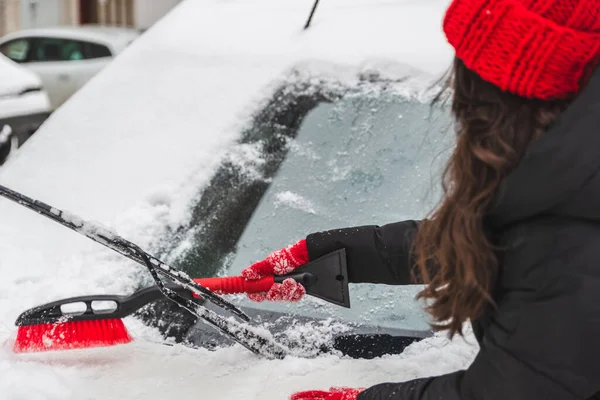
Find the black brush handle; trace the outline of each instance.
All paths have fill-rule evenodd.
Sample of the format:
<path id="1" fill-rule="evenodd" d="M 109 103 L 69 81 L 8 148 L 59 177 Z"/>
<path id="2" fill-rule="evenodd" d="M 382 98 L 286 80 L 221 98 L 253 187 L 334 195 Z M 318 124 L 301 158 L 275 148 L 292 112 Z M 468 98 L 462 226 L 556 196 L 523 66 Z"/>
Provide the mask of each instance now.
<path id="1" fill-rule="evenodd" d="M 273 281 L 276 283 L 283 283 L 287 279 L 292 278 L 298 283 L 302 284 L 305 288 L 309 288 L 315 285 L 318 279 L 314 274 L 305 272 L 299 273 L 292 273 L 287 275 L 275 276 Z"/>
<path id="2" fill-rule="evenodd" d="M 159 287 L 155 285 L 140 290 L 128 296 L 114 295 L 92 295 L 67 298 L 42 305 L 23 312 L 16 321 L 16 326 L 22 326 L 61 322 L 112 319 L 119 319 L 130 315 L 148 304 L 165 298 Z M 309 288 L 317 280 L 313 274 L 303 273 L 285 275 L 275 277 L 275 282 L 281 282 L 288 278 L 292 278 Z M 176 284 L 167 284 L 166 287 L 186 299 L 191 300 L 195 297 L 192 292 Z M 66 313 L 61 310 L 62 306 L 76 303 L 85 303 L 85 311 L 74 313 Z M 116 306 L 115 310 L 94 310 L 93 302 L 113 302 Z"/>
<path id="3" fill-rule="evenodd" d="M 15 322 L 16 326 L 22 326 L 57 323 L 71 321 L 101 320 L 108 319 L 119 319 L 130 315 L 144 306 L 155 301 L 160 300 L 165 298 L 157 286 L 151 286 L 136 292 L 129 296 L 109 295 L 97 295 L 73 297 L 48 303 L 28 310 L 22 313 Z M 61 310 L 61 306 L 74 303 L 83 303 L 86 307 L 86 311 L 79 313 L 65 313 Z M 169 284 L 164 285 L 179 295 L 190 300 L 193 298 L 192 292 L 176 284 Z M 113 310 L 101 310 L 95 311 L 92 306 L 92 303 L 100 301 L 105 302 L 114 302 L 117 308 Z"/>

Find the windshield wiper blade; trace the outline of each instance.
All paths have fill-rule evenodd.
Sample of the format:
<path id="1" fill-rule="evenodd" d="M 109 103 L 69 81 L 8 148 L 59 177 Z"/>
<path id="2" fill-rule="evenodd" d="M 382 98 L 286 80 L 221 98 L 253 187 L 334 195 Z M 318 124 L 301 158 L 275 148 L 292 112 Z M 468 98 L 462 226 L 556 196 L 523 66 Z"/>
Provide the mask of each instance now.
<path id="1" fill-rule="evenodd" d="M 287 354 L 286 350 L 269 336 L 255 331 L 249 326 L 238 322 L 232 319 L 228 319 L 191 300 L 191 299 L 183 297 L 176 291 L 168 287 L 159 279 L 156 267 L 144 252 L 140 256 L 144 261 L 162 294 L 170 300 L 202 319 L 206 323 L 212 326 L 224 335 L 235 341 L 254 353 L 272 359 L 283 359 Z"/>

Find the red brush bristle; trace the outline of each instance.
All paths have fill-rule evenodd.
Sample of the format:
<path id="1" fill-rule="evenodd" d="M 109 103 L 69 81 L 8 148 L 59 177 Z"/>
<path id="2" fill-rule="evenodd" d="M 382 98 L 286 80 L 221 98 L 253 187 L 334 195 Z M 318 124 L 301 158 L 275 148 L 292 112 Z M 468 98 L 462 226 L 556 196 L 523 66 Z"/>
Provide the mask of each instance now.
<path id="1" fill-rule="evenodd" d="M 103 319 L 105 320 L 71 321 L 62 323 L 22 326 L 18 328 L 17 337 L 13 347 L 13 352 L 33 352 L 74 349 L 109 346 L 128 343 L 133 340 L 121 319 Z"/>

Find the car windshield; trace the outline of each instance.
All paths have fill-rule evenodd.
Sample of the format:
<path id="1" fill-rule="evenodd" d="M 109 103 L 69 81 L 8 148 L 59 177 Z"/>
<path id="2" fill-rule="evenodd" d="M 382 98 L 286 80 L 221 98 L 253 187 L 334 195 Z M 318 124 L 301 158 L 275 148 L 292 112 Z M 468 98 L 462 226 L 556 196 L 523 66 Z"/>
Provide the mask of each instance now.
<path id="1" fill-rule="evenodd" d="M 438 179 L 443 164 L 453 144 L 447 111 L 395 90 L 378 88 L 379 90 L 360 90 L 329 96 L 318 93 L 281 96 L 281 91 L 256 119 L 242 141 L 201 195 L 194 209 L 195 222 L 177 232 L 169 246 L 178 266 L 197 276 L 220 274 L 238 275 L 242 269 L 273 251 L 297 241 L 312 232 L 361 225 L 380 225 L 401 220 L 424 218 L 439 199 Z M 299 303 L 253 303 L 241 296 L 235 300 L 239 305 L 318 318 L 329 318 L 376 327 L 424 330 L 429 328 L 422 305 L 414 299 L 421 286 L 388 286 L 364 284 L 350 284 L 351 309 L 345 309 L 308 296 Z"/>

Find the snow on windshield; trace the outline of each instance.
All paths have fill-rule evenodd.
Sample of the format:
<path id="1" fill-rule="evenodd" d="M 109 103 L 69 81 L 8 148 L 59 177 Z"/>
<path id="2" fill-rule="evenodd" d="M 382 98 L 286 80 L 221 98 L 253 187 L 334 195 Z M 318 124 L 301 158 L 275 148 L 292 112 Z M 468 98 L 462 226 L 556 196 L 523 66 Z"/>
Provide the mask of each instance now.
<path id="1" fill-rule="evenodd" d="M 189 201 L 208 180 L 251 116 L 293 70 L 352 84 L 360 72 L 377 70 L 394 79 L 410 73 L 421 76 L 424 88 L 450 65 L 451 52 L 441 33 L 441 22 L 448 0 L 331 0 L 321 3 L 311 29 L 301 31 L 312 2 L 301 0 L 265 0 L 214 2 L 186 0 L 135 42 L 52 116 L 0 172 L 0 183 L 88 220 L 97 221 L 150 251 L 166 228 L 179 226 L 189 218 Z M 261 361 L 239 346 L 213 352 L 158 345 L 155 331 L 130 318 L 125 321 L 135 337 L 150 340 L 112 349 L 16 357 L 6 346 L 0 350 L 0 394 L 7 399 L 157 398 L 178 399 L 184 397 L 281 399 L 294 390 L 337 385 L 366 385 L 449 371 L 468 365 L 474 350 L 459 339 L 447 346 L 441 337 L 412 346 L 405 354 L 371 361 L 345 360 L 330 356 L 314 360 L 290 359 L 274 362 Z M 14 320 L 24 309 L 59 298 L 82 294 L 130 293 L 142 278 L 141 268 L 81 236 L 3 199 L 0 203 L 0 269 L 0 343 L 9 342 L 15 333 Z M 284 193 L 279 200 L 307 206 L 299 199 Z"/>

